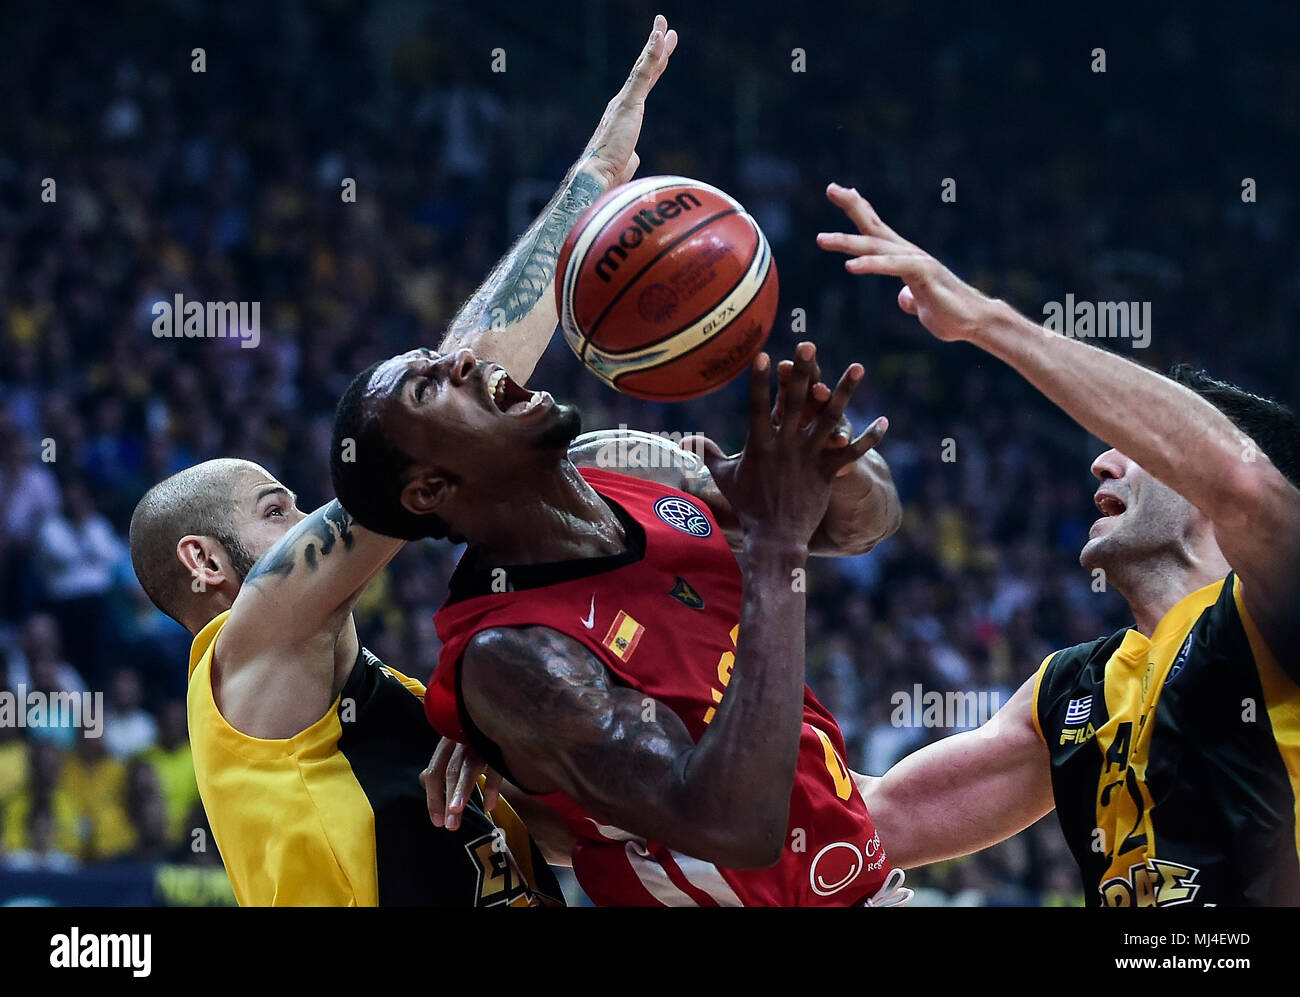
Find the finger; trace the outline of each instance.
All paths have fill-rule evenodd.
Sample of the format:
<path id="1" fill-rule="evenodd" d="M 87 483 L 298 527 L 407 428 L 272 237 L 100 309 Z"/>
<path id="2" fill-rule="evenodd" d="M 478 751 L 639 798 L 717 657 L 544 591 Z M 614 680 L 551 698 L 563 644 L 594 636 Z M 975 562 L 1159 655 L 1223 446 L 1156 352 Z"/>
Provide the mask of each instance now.
<path id="1" fill-rule="evenodd" d="M 816 239 L 819 248 L 831 252 L 838 252 L 853 256 L 880 254 L 895 254 L 912 248 L 901 241 L 872 235 L 857 235 L 840 232 L 820 232 Z"/>
<path id="2" fill-rule="evenodd" d="M 771 408 L 770 391 L 770 358 L 766 352 L 760 352 L 751 364 L 749 406 L 749 442 L 760 443 L 771 435 L 770 412 Z M 713 470 L 712 463 L 709 468 Z"/>
<path id="3" fill-rule="evenodd" d="M 624 169 L 619 177 L 616 186 L 629 182 L 634 176 L 640 164 L 640 160 L 639 155 L 634 150 L 630 156 Z"/>
<path id="4" fill-rule="evenodd" d="M 832 182 L 827 189 L 828 198 L 838 207 L 845 212 L 862 235 L 900 238 L 881 219 L 872 205 L 854 188 L 846 188 Z"/>
<path id="5" fill-rule="evenodd" d="M 921 280 L 924 275 L 924 268 L 928 258 L 922 254 L 888 254 L 860 256 L 845 261 L 845 269 L 852 274 L 883 274 L 896 276 L 909 283 Z"/>
<path id="6" fill-rule="evenodd" d="M 779 426 L 785 409 L 785 401 L 786 389 L 790 374 L 793 369 L 793 362 L 789 360 L 782 360 L 777 367 L 777 391 L 776 400 L 772 409 L 772 427 Z"/>
<path id="7" fill-rule="evenodd" d="M 908 286 L 905 285 L 900 291 L 898 297 L 898 303 L 900 308 L 905 312 L 913 316 L 917 315 L 917 304 L 913 292 Z"/>
<path id="8" fill-rule="evenodd" d="M 454 829 L 456 825 L 455 815 L 460 808 L 455 806 L 455 792 L 461 770 L 465 762 L 465 745 L 455 744 L 447 761 L 443 774 L 444 797 L 445 801 L 443 813 L 445 827 L 450 830 Z"/>
<path id="9" fill-rule="evenodd" d="M 832 433 L 826 444 L 826 449 L 836 450 L 848 445 L 852 438 L 852 423 L 847 417 L 842 417 Z"/>
<path id="10" fill-rule="evenodd" d="M 836 429 L 842 422 L 848 402 L 862 380 L 865 372 L 862 364 L 852 363 L 841 377 L 831 398 L 823 408 L 815 424 L 810 431 L 813 443 L 818 446 L 825 446 Z"/>
<path id="11" fill-rule="evenodd" d="M 837 460 L 843 458 L 845 463 L 850 463 L 857 460 L 879 443 L 889 428 L 889 423 L 886 417 L 880 416 L 873 423 L 842 452 L 835 455 Z"/>
<path id="12" fill-rule="evenodd" d="M 626 82 L 621 95 L 632 100 L 643 99 L 653 85 L 658 74 L 659 66 L 666 43 L 665 34 L 667 26 L 666 18 L 658 14 L 654 20 L 651 33 Z"/>
<path id="13" fill-rule="evenodd" d="M 488 768 L 483 788 L 484 804 L 484 809 L 489 812 L 495 808 L 500 799 L 500 792 L 503 781 L 503 775 L 492 768 Z"/>
<path id="14" fill-rule="evenodd" d="M 799 430 L 803 421 L 802 417 L 809 399 L 809 389 L 814 380 L 815 356 L 815 345 L 805 341 L 798 344 L 795 351 L 793 367 L 786 386 L 785 404 L 787 412 L 798 413 L 800 417 L 790 417 L 782 419 L 781 428 L 782 435 L 787 438 L 792 438 Z"/>
<path id="15" fill-rule="evenodd" d="M 445 804 L 446 800 L 444 778 L 445 770 L 454 748 L 454 743 L 444 738 L 440 740 L 427 768 L 420 773 L 420 781 L 426 791 L 426 797 L 431 820 L 435 826 L 442 827 L 444 822 Z"/>
<path id="16" fill-rule="evenodd" d="M 700 457 L 712 472 L 715 466 L 728 459 L 717 444 L 709 438 L 701 434 L 694 434 L 683 438 L 679 444 L 681 448 Z"/>
<path id="17" fill-rule="evenodd" d="M 486 763 L 480 760 L 468 761 L 462 766 L 460 774 L 452 801 L 452 813 L 448 821 L 448 828 L 453 829 L 459 825 L 461 813 L 470 798 L 479 778 L 487 769 Z"/>

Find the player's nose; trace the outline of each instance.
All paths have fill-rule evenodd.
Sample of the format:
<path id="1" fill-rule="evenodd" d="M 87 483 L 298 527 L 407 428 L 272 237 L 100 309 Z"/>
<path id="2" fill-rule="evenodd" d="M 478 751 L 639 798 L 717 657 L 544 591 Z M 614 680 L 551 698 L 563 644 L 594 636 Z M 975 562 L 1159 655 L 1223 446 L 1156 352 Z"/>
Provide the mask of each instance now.
<path id="1" fill-rule="evenodd" d="M 441 358 L 439 365 L 444 367 L 451 383 L 458 386 L 464 383 L 471 375 L 477 365 L 477 359 L 472 351 L 467 348 L 462 348 L 446 355 Z"/>
<path id="2" fill-rule="evenodd" d="M 1092 463 L 1091 472 L 1100 482 L 1120 478 L 1124 476 L 1128 459 L 1123 453 L 1113 447 L 1098 456 Z"/>

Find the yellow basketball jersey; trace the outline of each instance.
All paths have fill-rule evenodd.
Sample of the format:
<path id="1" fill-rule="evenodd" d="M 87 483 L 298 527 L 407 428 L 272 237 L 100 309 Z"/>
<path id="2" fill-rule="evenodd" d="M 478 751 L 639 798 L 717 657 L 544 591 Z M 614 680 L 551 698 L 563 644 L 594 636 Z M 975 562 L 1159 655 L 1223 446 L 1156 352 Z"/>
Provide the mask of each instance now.
<path id="1" fill-rule="evenodd" d="M 563 903 L 558 884 L 520 821 L 504 800 L 488 815 L 477 790 L 456 832 L 433 827 L 418 774 L 427 765 L 439 738 L 423 717 L 423 685 L 384 666 L 363 647 L 344 687 L 325 716 L 292 738 L 272 740 L 255 738 L 234 730 L 217 709 L 211 687 L 212 650 L 229 612 L 214 618 L 194 639 L 190 657 L 188 718 L 196 781 L 218 847 L 240 905 L 403 906 L 537 906 Z"/>

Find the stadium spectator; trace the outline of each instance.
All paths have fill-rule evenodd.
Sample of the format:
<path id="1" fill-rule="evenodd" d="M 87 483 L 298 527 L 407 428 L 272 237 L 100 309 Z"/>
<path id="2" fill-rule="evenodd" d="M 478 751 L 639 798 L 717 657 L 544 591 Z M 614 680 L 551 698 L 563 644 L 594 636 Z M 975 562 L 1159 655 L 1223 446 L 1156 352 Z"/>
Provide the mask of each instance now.
<path id="1" fill-rule="evenodd" d="M 156 743 L 158 735 L 158 725 L 153 715 L 142 707 L 143 695 L 139 673 L 134 668 L 126 667 L 115 670 L 111 677 L 106 700 L 103 737 L 109 754 L 120 760 L 126 760 L 144 752 Z"/>

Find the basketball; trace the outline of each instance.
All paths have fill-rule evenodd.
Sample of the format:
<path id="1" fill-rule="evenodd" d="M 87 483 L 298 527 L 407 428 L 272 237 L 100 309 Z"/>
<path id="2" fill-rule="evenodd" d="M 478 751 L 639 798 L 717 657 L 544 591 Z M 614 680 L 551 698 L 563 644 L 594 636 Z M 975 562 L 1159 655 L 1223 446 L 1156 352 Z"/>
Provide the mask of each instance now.
<path id="1" fill-rule="evenodd" d="M 763 346 L 774 322 L 778 295 L 777 271 L 767 240 L 753 218 L 731 196 L 708 184 L 678 176 L 654 176 L 636 180 L 606 192 L 578 219 L 564 243 L 558 260 L 556 290 L 561 324 L 567 342 L 585 366 L 617 390 L 646 400 L 671 401 L 695 398 L 715 390 L 744 370 Z"/>

